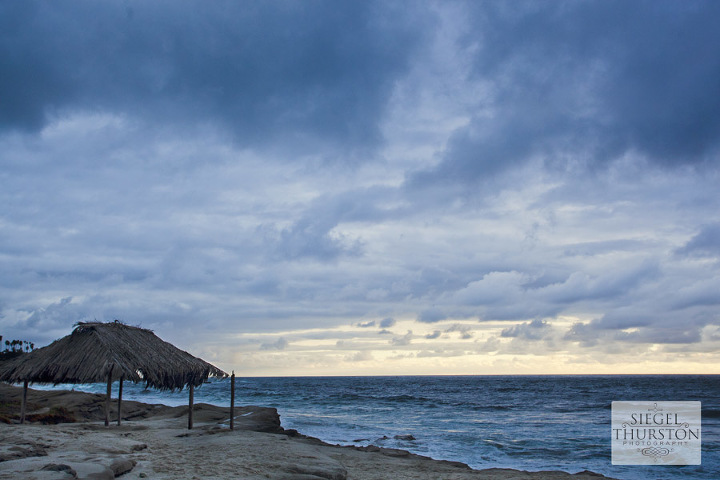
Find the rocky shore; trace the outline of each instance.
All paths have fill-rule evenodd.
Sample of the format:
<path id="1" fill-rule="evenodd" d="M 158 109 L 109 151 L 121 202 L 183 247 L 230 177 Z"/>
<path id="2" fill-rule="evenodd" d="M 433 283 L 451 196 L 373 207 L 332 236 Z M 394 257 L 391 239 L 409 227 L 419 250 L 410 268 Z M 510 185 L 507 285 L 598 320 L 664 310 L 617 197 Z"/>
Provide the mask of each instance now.
<path id="1" fill-rule="evenodd" d="M 0 383 L 0 479 L 26 479 L 49 480 L 135 478 L 176 479 L 371 480 L 389 479 L 516 480 L 599 480 L 607 477 L 590 472 L 571 474 L 563 472 L 527 472 L 505 469 L 473 470 L 461 463 L 435 460 L 404 451 L 373 446 L 363 447 L 333 446 L 282 428 L 279 415 L 274 408 L 250 406 L 236 407 L 235 430 L 228 429 L 229 408 L 197 403 L 194 410 L 195 429 L 187 431 L 187 407 L 171 407 L 128 401 L 123 403 L 122 425 L 104 426 L 104 396 L 77 392 L 29 390 L 28 424 L 17 425 L 21 389 Z"/>

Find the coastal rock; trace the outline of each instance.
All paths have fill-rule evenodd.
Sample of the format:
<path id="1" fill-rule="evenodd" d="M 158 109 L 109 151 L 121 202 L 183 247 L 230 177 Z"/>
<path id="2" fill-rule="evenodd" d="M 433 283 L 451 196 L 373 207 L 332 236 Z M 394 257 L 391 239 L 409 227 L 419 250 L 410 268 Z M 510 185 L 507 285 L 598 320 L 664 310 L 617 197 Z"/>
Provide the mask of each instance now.
<path id="1" fill-rule="evenodd" d="M 407 435 L 395 435 L 393 438 L 397 440 L 412 441 L 416 440 L 416 439 L 413 435 L 409 434 L 405 434 Z"/>
<path id="2" fill-rule="evenodd" d="M 51 463 L 46 465 L 42 467 L 41 471 L 62 472 L 69 475 L 73 478 L 77 478 L 77 472 L 73 468 L 68 465 L 62 464 L 55 464 Z"/>
<path id="3" fill-rule="evenodd" d="M 53 458 L 54 462 L 49 463 L 45 460 L 41 462 L 38 458 L 30 458 L 0 463 L 0 480 L 16 480 L 20 479 L 35 480 L 111 480 L 115 479 L 115 474 L 110 467 L 102 463 L 107 460 L 92 458 L 84 459 L 75 452 L 66 452 L 62 457 L 69 456 L 73 459 L 66 459 L 57 457 Z"/>
<path id="4" fill-rule="evenodd" d="M 379 453 L 386 456 L 393 457 L 404 457 L 409 456 L 412 454 L 405 450 L 399 449 L 380 447 L 373 445 L 366 446 L 348 446 L 348 447 L 358 451 Z"/>
<path id="5" fill-rule="evenodd" d="M 320 479 L 329 480 L 347 480 L 347 470 L 340 464 L 330 459 L 312 458 L 312 463 L 304 463 L 289 465 L 284 468 L 285 472 L 275 479 L 277 480 L 316 480 Z"/>
<path id="6" fill-rule="evenodd" d="M 108 466 L 97 463 L 82 463 L 78 464 L 74 463 L 70 465 L 77 471 L 77 480 L 113 480 L 115 477 L 113 470 Z"/>
<path id="7" fill-rule="evenodd" d="M 0 462 L 31 457 L 47 456 L 47 452 L 44 447 L 35 443 L 28 443 L 23 445 L 13 445 L 0 447 Z"/>
<path id="8" fill-rule="evenodd" d="M 116 458 L 111 462 L 109 467 L 113 472 L 115 477 L 122 475 L 130 471 L 134 468 L 137 463 L 136 461 L 131 459 L 125 458 Z"/>
<path id="9" fill-rule="evenodd" d="M 324 480 L 323 477 L 319 477 L 314 475 L 302 474 L 295 474 L 290 473 L 286 474 L 280 474 L 279 476 L 275 476 L 271 477 L 271 480 Z"/>
<path id="10" fill-rule="evenodd" d="M 386 456 L 395 457 L 405 457 L 410 455 L 410 452 L 405 450 L 389 448 L 381 448 L 380 451 L 381 454 Z"/>
<path id="11" fill-rule="evenodd" d="M 372 445 L 364 446 L 350 446 L 347 448 L 352 448 L 360 451 L 371 452 L 378 452 L 382 449 L 380 447 L 370 444 Z"/>
<path id="12" fill-rule="evenodd" d="M 590 472 L 572 474 L 561 472 L 529 472 L 507 469 L 474 470 L 458 462 L 438 461 L 402 450 L 377 446 L 334 446 L 300 434 L 293 436 L 262 433 L 240 429 L 229 431 L 221 409 L 204 409 L 202 414 L 211 417 L 219 416 L 220 420 L 197 424 L 196 428 L 188 432 L 185 419 L 176 418 L 177 410 L 170 407 L 138 406 L 138 411 L 150 412 L 149 419 L 106 428 L 101 420 L 53 425 L 32 424 L 24 426 L 0 423 L 0 455 L 12 454 L 15 458 L 0 462 L 0 480 L 51 480 L 135 478 L 151 478 L 157 480 L 185 480 L 237 478 L 287 480 L 371 480 L 390 478 L 396 480 L 598 480 L 606 477 Z M 268 418 L 249 428 L 277 427 L 275 410 L 248 406 L 240 418 Z M 67 395 L 68 409 L 85 402 L 90 395 L 74 392 Z M 56 395 L 49 402 L 59 400 Z"/>
<path id="13" fill-rule="evenodd" d="M 464 463 L 458 461 L 440 460 L 433 460 L 434 462 L 454 468 L 462 469 L 467 470 L 472 470 L 470 466 Z"/>
<path id="14" fill-rule="evenodd" d="M 347 480 L 347 471 L 340 464 L 314 464 L 312 465 L 295 465 L 287 469 L 287 473 L 280 476 L 275 480 L 317 480 L 321 479 L 326 480 Z"/>
<path id="15" fill-rule="evenodd" d="M 33 412 L 48 412 L 52 409 L 62 407 L 67 414 L 67 418 L 71 417 L 78 422 L 97 422 L 105 420 L 105 395 L 66 391 L 49 391 L 28 389 L 28 402 L 36 408 Z M 279 414 L 275 408 L 254 406 L 241 406 L 235 408 L 235 416 L 234 425 L 236 430 L 248 430 L 269 433 L 286 433 L 281 424 Z M 122 403 L 123 421 L 134 421 L 146 419 L 178 418 L 185 417 L 188 411 L 186 406 L 171 407 L 163 405 L 148 404 L 127 400 Z M 230 407 L 222 407 L 198 402 L 194 407 L 193 413 L 196 424 L 224 422 L 229 425 Z M 6 402 L 15 402 L 19 407 L 23 389 L 0 382 L 0 397 Z M 111 403 L 111 418 L 116 414 L 116 403 Z M 39 419 L 28 423 L 42 423 Z M 148 428 L 140 425 L 132 428 Z M 0 455 L 5 454 L 0 450 Z"/>

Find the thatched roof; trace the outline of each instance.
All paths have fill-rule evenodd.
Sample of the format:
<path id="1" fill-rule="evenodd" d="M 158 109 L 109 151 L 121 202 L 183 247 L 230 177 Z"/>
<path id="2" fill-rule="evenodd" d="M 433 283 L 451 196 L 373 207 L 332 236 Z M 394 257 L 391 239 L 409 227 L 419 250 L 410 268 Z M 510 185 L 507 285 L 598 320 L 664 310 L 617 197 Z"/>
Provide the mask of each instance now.
<path id="1" fill-rule="evenodd" d="M 113 381 L 123 378 L 135 382 L 145 382 L 147 386 L 164 390 L 180 389 L 189 385 L 198 386 L 211 376 L 224 377 L 226 373 L 212 365 L 162 340 L 149 330 L 131 326 L 116 321 L 108 323 L 78 323 L 71 334 L 43 347 L 0 365 L 0 381 L 15 383 L 27 381 L 31 383 L 89 383 L 106 382 L 111 371 Z"/>

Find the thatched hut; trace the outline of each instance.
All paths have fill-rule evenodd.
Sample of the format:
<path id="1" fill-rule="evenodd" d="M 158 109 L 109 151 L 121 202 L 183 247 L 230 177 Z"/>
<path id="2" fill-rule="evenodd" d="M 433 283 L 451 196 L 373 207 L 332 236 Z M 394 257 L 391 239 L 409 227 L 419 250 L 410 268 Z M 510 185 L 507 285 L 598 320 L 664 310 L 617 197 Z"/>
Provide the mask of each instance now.
<path id="1" fill-rule="evenodd" d="M 107 382 L 106 426 L 109 422 L 109 405 L 112 382 L 119 380 L 118 413 L 118 425 L 120 421 L 123 381 L 145 382 L 146 386 L 163 390 L 189 389 L 190 403 L 188 427 L 192 429 L 192 413 L 194 389 L 212 376 L 225 377 L 226 373 L 214 366 L 162 340 L 149 330 L 131 326 L 116 321 L 107 323 L 94 322 L 78 323 L 71 334 L 43 347 L 0 365 L 0 381 L 23 384 L 25 389 L 21 414 L 21 422 L 24 418 L 26 394 L 28 383 L 60 384 L 65 383 L 94 383 Z"/>

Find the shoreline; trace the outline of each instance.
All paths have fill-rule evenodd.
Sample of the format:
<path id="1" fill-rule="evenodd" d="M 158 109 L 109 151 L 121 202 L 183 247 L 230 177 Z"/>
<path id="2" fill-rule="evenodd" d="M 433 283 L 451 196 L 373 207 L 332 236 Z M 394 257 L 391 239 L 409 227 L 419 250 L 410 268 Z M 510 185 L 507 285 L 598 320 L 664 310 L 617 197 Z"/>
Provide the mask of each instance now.
<path id="1" fill-rule="evenodd" d="M 592 472 L 568 473 L 559 471 L 537 472 L 494 468 L 475 470 L 463 463 L 434 459 L 403 450 L 373 446 L 347 446 L 333 445 L 282 427 L 276 408 L 249 406 L 235 407 L 235 430 L 229 430 L 229 408 L 197 403 L 193 411 L 195 429 L 187 430 L 187 406 L 174 407 L 123 400 L 122 426 L 104 426 L 104 395 L 67 391 L 28 390 L 28 416 L 37 421 L 54 407 L 64 407 L 67 415 L 76 418 L 76 422 L 51 425 L 32 423 L 22 425 L 0 422 L 0 478 L 56 479 L 111 478 L 200 479 L 224 479 L 233 478 L 291 480 L 451 479 L 528 480 L 595 480 L 609 478 Z M 21 388 L 0 383 L 0 400 L 5 416 L 20 398 Z M 112 403 L 111 418 L 117 415 L 116 404 Z"/>

